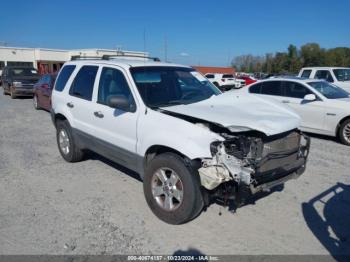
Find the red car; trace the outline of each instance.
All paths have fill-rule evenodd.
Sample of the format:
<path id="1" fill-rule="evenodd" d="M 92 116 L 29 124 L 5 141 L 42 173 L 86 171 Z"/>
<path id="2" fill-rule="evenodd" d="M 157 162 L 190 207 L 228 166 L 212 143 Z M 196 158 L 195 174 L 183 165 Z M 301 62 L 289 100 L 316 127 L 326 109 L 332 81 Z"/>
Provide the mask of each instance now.
<path id="1" fill-rule="evenodd" d="M 34 94 L 33 99 L 34 108 L 38 110 L 39 109 L 44 109 L 50 111 L 51 109 L 51 95 L 54 84 L 56 78 L 56 74 L 44 74 L 34 86 L 33 91 Z"/>
<path id="2" fill-rule="evenodd" d="M 247 86 L 248 85 L 249 85 L 256 82 L 257 80 L 249 76 L 240 76 L 239 79 L 241 79 L 245 80 Z"/>

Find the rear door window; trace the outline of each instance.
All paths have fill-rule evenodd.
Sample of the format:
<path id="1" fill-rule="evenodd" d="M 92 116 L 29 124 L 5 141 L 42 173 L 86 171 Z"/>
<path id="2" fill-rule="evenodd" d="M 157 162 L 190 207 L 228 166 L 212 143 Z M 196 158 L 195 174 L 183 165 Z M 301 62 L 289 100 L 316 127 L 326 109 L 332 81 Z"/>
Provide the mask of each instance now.
<path id="1" fill-rule="evenodd" d="M 315 78 L 318 79 L 323 79 L 329 82 L 334 82 L 333 78 L 329 70 L 318 70 L 315 75 Z"/>
<path id="2" fill-rule="evenodd" d="M 74 80 L 70 89 L 69 94 L 76 97 L 90 101 L 91 101 L 92 97 L 93 89 L 97 71 L 98 70 L 98 66 L 83 66 L 79 71 L 76 76 Z"/>
<path id="3" fill-rule="evenodd" d="M 72 73 L 76 67 L 75 65 L 65 65 L 60 72 L 55 85 L 55 90 L 61 92 L 64 88 L 66 84 Z"/>
<path id="4" fill-rule="evenodd" d="M 312 70 L 303 70 L 303 71 L 301 75 L 302 78 L 310 78 L 310 77 Z"/>
<path id="5" fill-rule="evenodd" d="M 204 76 L 206 76 L 206 78 L 210 79 L 214 78 L 214 75 L 212 74 L 208 74 Z"/>
<path id="6" fill-rule="evenodd" d="M 233 78 L 235 77 L 231 74 L 225 74 L 221 77 L 224 78 Z"/>
<path id="7" fill-rule="evenodd" d="M 312 91 L 300 84 L 295 82 L 286 81 L 284 84 L 285 90 L 285 94 L 287 97 L 303 99 L 307 94 L 312 94 Z"/>
<path id="8" fill-rule="evenodd" d="M 283 95 L 282 90 L 281 81 L 269 81 L 267 82 L 263 82 L 263 84 L 261 90 L 261 94 L 268 95 L 278 96 L 282 96 Z"/>

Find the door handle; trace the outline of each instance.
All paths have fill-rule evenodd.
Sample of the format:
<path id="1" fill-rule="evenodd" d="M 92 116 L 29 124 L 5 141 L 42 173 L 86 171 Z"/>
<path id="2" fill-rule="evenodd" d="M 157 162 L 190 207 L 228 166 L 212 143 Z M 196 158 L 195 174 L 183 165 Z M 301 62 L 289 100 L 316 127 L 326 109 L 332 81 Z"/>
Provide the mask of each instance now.
<path id="1" fill-rule="evenodd" d="M 103 113 L 99 111 L 95 111 L 97 112 L 94 112 L 95 117 L 102 118 L 104 117 Z"/>
<path id="2" fill-rule="evenodd" d="M 66 104 L 69 108 L 73 108 L 74 106 L 75 105 L 71 102 L 69 102 Z"/>
<path id="3" fill-rule="evenodd" d="M 282 100 L 282 103 L 290 103 L 290 101 L 288 100 Z"/>

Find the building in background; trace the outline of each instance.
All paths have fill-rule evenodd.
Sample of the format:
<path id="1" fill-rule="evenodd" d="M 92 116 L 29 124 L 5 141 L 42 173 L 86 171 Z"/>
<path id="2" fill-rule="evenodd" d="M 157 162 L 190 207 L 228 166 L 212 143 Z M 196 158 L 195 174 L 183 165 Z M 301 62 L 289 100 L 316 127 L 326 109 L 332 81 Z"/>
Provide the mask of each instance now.
<path id="1" fill-rule="evenodd" d="M 235 72 L 234 68 L 230 67 L 215 67 L 197 66 L 190 66 L 192 67 L 204 75 L 208 73 L 212 73 L 229 74 L 234 74 Z"/>
<path id="2" fill-rule="evenodd" d="M 135 51 L 118 50 L 108 49 L 82 49 L 66 50 L 56 49 L 36 48 L 32 48 L 14 47 L 0 46 L 0 75 L 4 66 L 30 66 L 38 69 L 40 74 L 50 73 L 54 73 L 58 71 L 62 66 L 65 62 L 70 60 L 72 56 L 102 57 L 104 55 L 117 55 L 121 53 L 125 55 L 145 57 L 148 56 L 148 53 Z"/>

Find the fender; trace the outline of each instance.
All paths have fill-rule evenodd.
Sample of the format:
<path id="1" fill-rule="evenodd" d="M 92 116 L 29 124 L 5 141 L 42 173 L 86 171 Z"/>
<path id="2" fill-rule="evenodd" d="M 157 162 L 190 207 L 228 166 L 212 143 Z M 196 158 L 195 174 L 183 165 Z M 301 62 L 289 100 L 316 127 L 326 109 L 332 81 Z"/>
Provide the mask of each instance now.
<path id="1" fill-rule="evenodd" d="M 140 116 L 138 123 L 138 134 L 137 153 L 142 156 L 145 156 L 146 152 L 151 146 L 158 145 L 169 147 L 181 153 L 190 159 L 203 158 L 211 158 L 212 156 L 210 150 L 210 144 L 215 141 L 223 141 L 224 138 L 204 127 L 203 126 L 194 124 L 176 117 L 152 110 L 148 110 L 146 114 Z"/>

